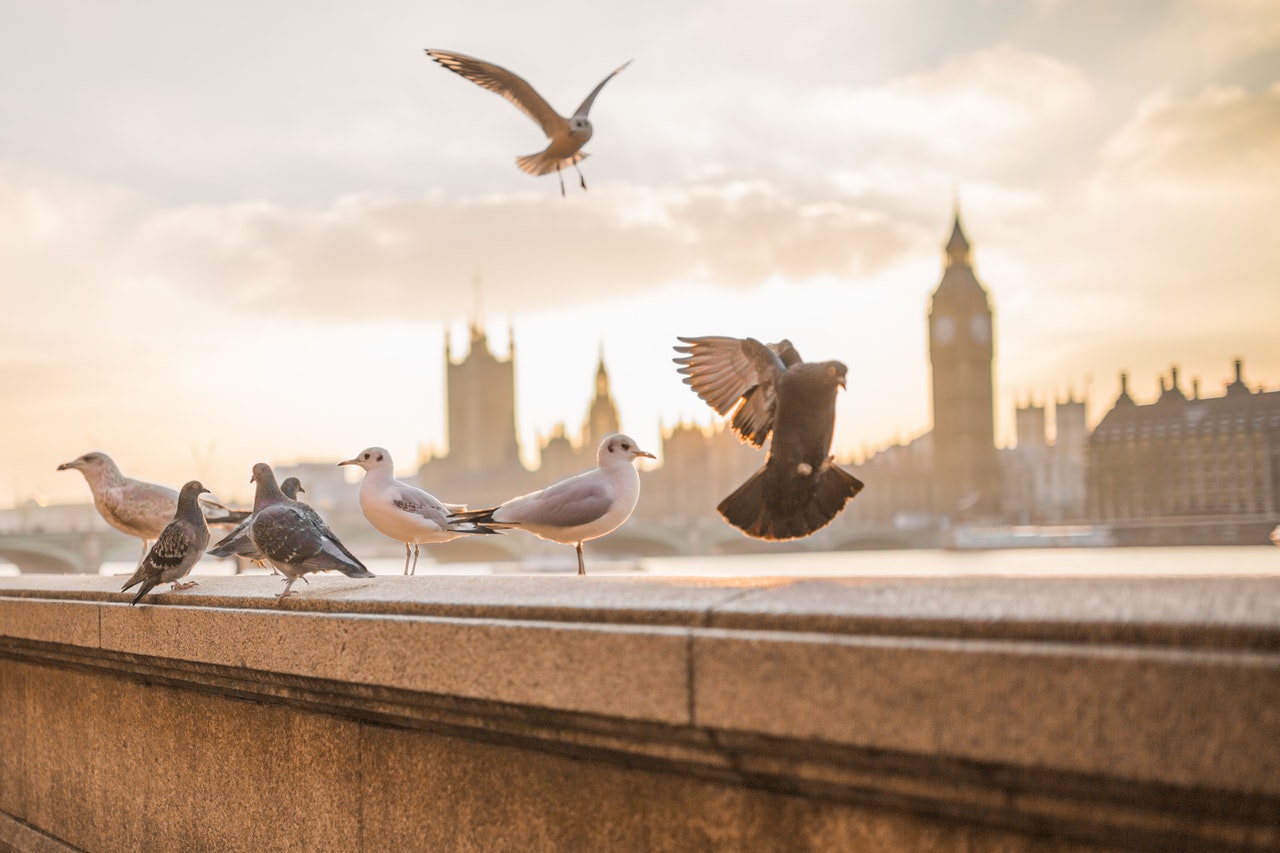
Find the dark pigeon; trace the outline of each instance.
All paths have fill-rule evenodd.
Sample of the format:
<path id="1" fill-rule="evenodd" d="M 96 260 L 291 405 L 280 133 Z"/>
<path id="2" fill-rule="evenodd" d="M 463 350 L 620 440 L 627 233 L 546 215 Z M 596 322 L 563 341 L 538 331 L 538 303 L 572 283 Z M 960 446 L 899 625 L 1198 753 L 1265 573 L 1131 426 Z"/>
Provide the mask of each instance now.
<path id="1" fill-rule="evenodd" d="M 743 441 L 760 448 L 772 433 L 772 441 L 765 465 L 717 506 L 718 511 L 728 522 L 753 538 L 780 542 L 807 536 L 826 526 L 865 485 L 835 464 L 830 448 L 833 436 L 837 390 L 846 386 L 847 367 L 839 361 L 805 363 L 788 340 L 766 346 L 753 338 L 711 337 L 677 338 L 686 345 L 674 348 L 685 356 L 674 359 L 687 384 L 720 415 L 732 414 L 731 427 Z"/>
<path id="2" fill-rule="evenodd" d="M 135 606 L 140 599 L 160 583 L 171 583 L 174 590 L 187 589 L 196 581 L 180 582 L 200 559 L 209 540 L 209 529 L 198 501 L 200 494 L 208 492 L 199 481 L 190 481 L 183 486 L 178 496 L 175 516 L 164 528 L 134 573 L 122 588 L 122 592 L 141 583 L 141 587 L 130 603 Z"/>
<path id="3" fill-rule="evenodd" d="M 250 540 L 256 549 L 286 577 L 285 589 L 276 597 L 280 600 L 291 594 L 291 587 L 296 580 L 309 572 L 335 570 L 350 577 L 365 578 L 374 576 L 338 539 L 311 507 L 288 498 L 280 489 L 269 465 L 260 462 L 253 467 L 252 482 L 257 484 L 252 520 L 249 527 Z"/>
<path id="4" fill-rule="evenodd" d="M 266 558 L 257 550 L 249 536 L 249 527 L 254 517 L 250 512 L 248 517 L 243 520 L 226 536 L 214 545 L 207 553 L 218 558 L 237 556 L 251 561 L 260 566 L 265 564 Z M 291 500 L 296 500 L 299 493 L 306 492 L 297 477 L 289 477 L 279 485 L 281 492 Z"/>

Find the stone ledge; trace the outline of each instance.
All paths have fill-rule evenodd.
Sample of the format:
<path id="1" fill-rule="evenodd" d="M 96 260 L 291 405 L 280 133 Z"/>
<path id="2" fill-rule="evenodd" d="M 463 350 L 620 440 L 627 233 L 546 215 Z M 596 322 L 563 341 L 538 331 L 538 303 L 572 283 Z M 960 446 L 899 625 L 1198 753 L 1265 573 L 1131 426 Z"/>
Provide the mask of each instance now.
<path id="1" fill-rule="evenodd" d="M 277 608 L 271 597 L 279 583 L 266 578 L 207 578 L 193 591 L 155 595 L 156 603 L 130 608 L 116 578 L 0 578 L 0 658 L 261 702 L 356 720 L 779 792 L 1139 849 L 1166 849 L 1175 843 L 1254 851 L 1280 847 L 1280 578 L 1163 580 L 893 579 L 727 581 L 644 578 L 390 578 L 361 582 L 323 577 Z"/>

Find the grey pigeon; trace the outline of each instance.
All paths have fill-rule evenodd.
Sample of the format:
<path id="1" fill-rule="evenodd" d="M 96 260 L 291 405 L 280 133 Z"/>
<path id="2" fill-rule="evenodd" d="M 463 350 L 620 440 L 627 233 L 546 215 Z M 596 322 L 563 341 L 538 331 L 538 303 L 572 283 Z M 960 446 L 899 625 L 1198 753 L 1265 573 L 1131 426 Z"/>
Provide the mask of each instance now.
<path id="1" fill-rule="evenodd" d="M 455 513 L 454 518 L 494 529 L 514 528 L 527 531 L 545 540 L 575 545 L 579 575 L 585 575 L 583 543 L 611 533 L 628 519 L 638 502 L 640 483 L 633 461 L 639 457 L 654 458 L 653 454 L 639 449 L 635 441 L 626 435 L 615 433 L 604 438 L 597 452 L 597 467 L 556 483 L 542 490 L 509 500 L 492 509 Z"/>
<path id="2" fill-rule="evenodd" d="M 827 525 L 865 485 L 835 464 L 830 452 L 834 429 L 837 390 L 846 386 L 847 367 L 839 361 L 805 363 L 788 340 L 766 346 L 753 338 L 709 337 L 677 338 L 687 345 L 674 348 L 685 356 L 674 359 L 687 384 L 720 415 L 734 414 L 730 425 L 743 441 L 760 448 L 772 432 L 772 441 L 765 465 L 717 506 L 719 513 L 731 524 L 753 538 L 776 541 L 805 537 Z"/>
<path id="3" fill-rule="evenodd" d="M 176 513 L 179 492 L 166 486 L 125 477 L 112 459 L 105 453 L 93 451 L 58 466 L 57 470 L 79 469 L 90 487 L 96 509 L 111 526 L 124 533 L 142 539 L 142 557 Z M 248 512 L 231 510 L 210 500 L 202 499 L 200 505 L 207 522 L 213 524 L 236 524 L 248 517 Z"/>
<path id="4" fill-rule="evenodd" d="M 249 536 L 249 528 L 254 515 L 250 513 L 248 518 L 242 521 L 226 536 L 218 542 L 206 553 L 219 558 L 234 556 L 245 558 L 260 566 L 265 564 L 266 558 L 259 552 Z M 305 492 L 298 478 L 290 476 L 280 484 L 280 491 L 291 500 L 296 500 L 299 493 Z M 273 566 L 272 573 L 277 573 Z"/>
<path id="5" fill-rule="evenodd" d="M 311 506 L 288 499 L 280 489 L 269 465 L 260 463 L 253 465 L 251 482 L 257 484 L 252 520 L 249 529 L 250 540 L 255 548 L 286 577 L 285 589 L 276 597 L 280 599 L 292 594 L 291 587 L 297 579 L 310 572 L 336 570 L 350 577 L 365 578 L 374 576 L 339 540 Z"/>
<path id="6" fill-rule="evenodd" d="M 382 534 L 403 543 L 406 549 L 405 574 L 415 574 L 420 544 L 446 542 L 467 534 L 494 533 L 498 531 L 453 519 L 450 514 L 466 510 L 465 505 L 444 504 L 428 492 L 394 478 L 394 465 L 390 453 L 382 447 L 369 447 L 352 459 L 339 462 L 339 466 L 356 465 L 365 471 L 359 494 L 360 509 L 372 526 Z M 410 544 L 412 548 L 413 565 L 410 569 Z"/>
<path id="7" fill-rule="evenodd" d="M 579 174 L 581 188 L 587 190 L 585 180 L 577 164 L 589 155 L 579 151 L 593 135 L 593 128 L 588 116 L 594 100 L 605 84 L 628 65 L 628 61 L 605 77 L 591 92 L 570 118 L 558 114 L 536 90 L 523 78 L 500 66 L 458 53 L 427 48 L 426 53 L 443 67 L 486 89 L 501 95 L 538 124 L 550 141 L 542 152 L 517 158 L 517 165 L 529 175 L 540 176 L 555 171 L 560 179 L 561 195 L 565 195 L 562 168 L 572 165 Z"/>
<path id="8" fill-rule="evenodd" d="M 209 540 L 209 529 L 198 502 L 199 495 L 208 491 L 200 482 L 194 480 L 185 484 L 178 496 L 175 516 L 165 527 L 134 573 L 122 588 L 122 592 L 141 583 L 141 587 L 130 603 L 135 606 L 140 599 L 160 583 L 171 583 L 174 590 L 180 590 L 195 585 L 196 581 L 180 582 L 200 559 Z"/>

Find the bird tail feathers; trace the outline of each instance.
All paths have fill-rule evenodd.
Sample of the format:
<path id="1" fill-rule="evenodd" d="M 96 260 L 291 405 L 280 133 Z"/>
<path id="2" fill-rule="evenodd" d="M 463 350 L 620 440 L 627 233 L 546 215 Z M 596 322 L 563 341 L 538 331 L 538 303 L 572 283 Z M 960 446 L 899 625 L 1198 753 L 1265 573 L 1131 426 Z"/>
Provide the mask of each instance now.
<path id="1" fill-rule="evenodd" d="M 579 151 L 568 157 L 560 158 L 543 151 L 536 154 L 519 157 L 515 160 L 519 168 L 530 175 L 539 176 L 551 173 L 572 166 L 586 158 L 587 154 Z"/>
<path id="2" fill-rule="evenodd" d="M 829 462 L 822 465 L 816 473 L 805 475 L 794 473 L 782 478 L 766 464 L 741 486 L 721 502 L 717 508 L 726 521 L 753 538 L 774 541 L 790 540 L 810 535 L 828 524 L 864 486 L 861 481 L 833 463 Z"/>
<path id="3" fill-rule="evenodd" d="M 497 521 L 493 516 L 498 507 L 486 509 L 454 512 L 449 515 L 449 529 L 458 532 L 478 534 L 499 534 L 503 530 L 518 526 L 514 523 Z"/>

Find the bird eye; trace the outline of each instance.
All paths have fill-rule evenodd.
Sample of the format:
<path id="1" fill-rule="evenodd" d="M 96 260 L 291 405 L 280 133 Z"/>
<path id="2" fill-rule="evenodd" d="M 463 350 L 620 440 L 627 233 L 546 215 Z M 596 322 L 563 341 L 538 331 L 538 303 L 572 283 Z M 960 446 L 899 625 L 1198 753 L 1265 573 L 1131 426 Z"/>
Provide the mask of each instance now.
<path id="1" fill-rule="evenodd" d="M 629 444 L 624 442 L 621 446 L 624 451 L 626 450 L 630 450 L 631 449 Z"/>
<path id="2" fill-rule="evenodd" d="M 376 458 L 376 461 L 380 461 L 379 462 L 383 460 L 383 456 L 382 454 L 378 454 Z"/>

